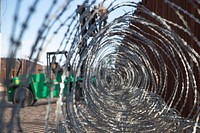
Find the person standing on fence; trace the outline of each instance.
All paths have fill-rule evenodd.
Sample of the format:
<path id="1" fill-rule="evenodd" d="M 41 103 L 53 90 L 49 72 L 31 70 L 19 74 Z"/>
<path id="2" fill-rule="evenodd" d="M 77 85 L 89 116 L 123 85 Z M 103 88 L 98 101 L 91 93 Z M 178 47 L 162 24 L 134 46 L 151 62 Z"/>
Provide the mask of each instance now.
<path id="1" fill-rule="evenodd" d="M 86 34 L 87 30 L 86 22 L 87 20 L 86 21 L 87 17 L 86 11 L 86 7 L 83 3 L 83 5 L 78 5 L 77 8 L 76 12 L 80 15 L 80 19 L 81 31 L 81 35 L 82 37 Z"/>
<path id="2" fill-rule="evenodd" d="M 98 10 L 97 6 L 93 6 L 95 7 L 91 10 L 90 14 L 91 12 L 91 18 L 88 19 L 90 19 L 89 24 L 90 36 L 94 36 L 98 31 L 96 23 L 98 15 L 97 17 L 97 14 Z"/>
<path id="3" fill-rule="evenodd" d="M 83 51 L 84 52 L 87 45 L 87 41 L 86 37 L 87 38 L 86 34 L 88 29 L 87 28 L 86 21 L 87 23 L 87 12 L 86 5 L 84 4 L 82 5 L 78 5 L 77 8 L 77 12 L 80 16 L 80 20 L 81 32 L 81 41 L 78 48 L 79 48 L 79 55 L 81 59 L 83 55 Z M 83 76 L 83 72 L 85 61 L 86 60 L 82 61 L 81 67 L 80 70 L 80 74 L 81 78 Z"/>
<path id="4" fill-rule="evenodd" d="M 99 30 L 101 30 L 101 28 L 105 26 L 107 23 L 108 16 L 108 12 L 107 9 L 102 5 L 104 4 L 100 4 L 99 7 L 99 9 L 98 14 L 100 18 L 98 19 L 100 19 L 99 22 Z"/>

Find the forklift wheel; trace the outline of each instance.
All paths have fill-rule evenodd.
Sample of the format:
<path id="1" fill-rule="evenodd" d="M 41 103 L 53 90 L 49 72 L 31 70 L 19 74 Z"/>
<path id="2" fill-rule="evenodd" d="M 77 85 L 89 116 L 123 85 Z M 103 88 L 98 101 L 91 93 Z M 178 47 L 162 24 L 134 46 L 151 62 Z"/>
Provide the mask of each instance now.
<path id="1" fill-rule="evenodd" d="M 19 104 L 20 102 L 22 107 L 30 106 L 33 105 L 36 101 L 35 99 L 34 101 L 32 90 L 31 92 L 28 88 L 24 87 L 19 87 L 18 89 L 17 87 L 14 93 L 13 100 L 14 105 L 15 104 Z M 20 101 L 21 99 L 21 102 Z"/>

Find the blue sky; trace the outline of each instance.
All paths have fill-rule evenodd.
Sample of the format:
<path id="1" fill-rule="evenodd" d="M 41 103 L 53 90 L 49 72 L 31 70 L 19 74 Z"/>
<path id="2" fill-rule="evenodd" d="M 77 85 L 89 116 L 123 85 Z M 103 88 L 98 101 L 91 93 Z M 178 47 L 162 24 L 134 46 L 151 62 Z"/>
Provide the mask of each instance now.
<path id="1" fill-rule="evenodd" d="M 18 51 L 17 57 L 20 58 L 24 58 L 29 56 L 30 54 L 31 48 L 33 44 L 37 34 L 38 30 L 41 25 L 46 12 L 51 4 L 52 1 L 48 0 L 39 0 L 39 3 L 37 4 L 36 11 L 32 16 L 29 23 L 28 28 L 25 33 L 22 39 L 22 46 Z M 9 52 L 10 46 L 9 40 L 11 33 L 11 28 L 12 30 L 14 12 L 16 7 L 17 0 L 2 0 L 1 6 L 1 15 L 2 25 L 1 29 L 2 35 L 1 34 L 0 56 L 3 57 L 7 57 Z M 29 10 L 30 5 L 32 5 L 35 0 L 22 0 L 22 4 L 20 9 L 19 12 L 19 21 L 18 23 L 16 35 L 18 35 L 21 28 L 21 25 L 24 21 L 28 13 L 28 8 Z M 55 37 L 50 41 L 50 38 L 48 44 L 43 51 L 41 56 L 40 61 L 44 63 L 46 62 L 46 52 L 49 51 L 56 51 L 58 48 L 58 44 L 56 43 L 60 42 L 64 35 L 60 35 Z M 63 19 L 67 17 L 66 16 L 70 14 L 76 9 L 77 5 L 82 3 L 84 1 L 82 0 L 74 0 L 70 6 L 69 5 L 69 9 L 66 14 L 63 15 Z M 122 10 L 118 10 L 120 11 L 115 12 L 109 16 L 109 22 L 118 16 L 122 15 L 126 11 L 135 10 L 131 8 L 125 8 Z M 65 0 L 59 0 L 58 4 L 56 9 L 61 9 L 64 4 Z M 107 0 L 104 5 L 108 6 L 112 0 Z M 117 3 L 120 3 L 126 1 L 124 0 L 117 0 Z M 64 28 L 59 32 L 64 34 L 65 30 L 65 29 Z M 101 2 L 103 0 L 97 0 L 97 3 Z M 52 16 L 51 14 L 52 20 L 55 16 L 52 14 Z M 134 2 L 137 2 L 141 0 L 139 0 L 134 0 Z M 59 25 L 59 23 L 55 26 L 55 27 Z M 62 18 L 61 16 L 61 20 L 62 22 Z"/>

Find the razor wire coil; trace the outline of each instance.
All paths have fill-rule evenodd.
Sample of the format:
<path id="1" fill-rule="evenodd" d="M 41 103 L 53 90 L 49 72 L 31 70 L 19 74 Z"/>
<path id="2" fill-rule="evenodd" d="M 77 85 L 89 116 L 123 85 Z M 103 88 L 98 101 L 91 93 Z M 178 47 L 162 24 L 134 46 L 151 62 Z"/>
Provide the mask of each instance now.
<path id="1" fill-rule="evenodd" d="M 88 30 L 85 35 L 81 37 L 81 30 L 79 16 L 76 12 L 76 8 L 71 14 L 66 15 L 74 1 L 67 0 L 62 2 L 62 6 L 57 6 L 58 0 L 54 0 L 46 13 L 42 23 L 36 34 L 36 38 L 33 43 L 30 59 L 36 55 L 35 61 L 38 61 L 41 53 L 57 35 L 62 37 L 58 44 L 58 51 L 64 51 L 70 46 L 64 69 L 63 77 L 67 77 L 67 66 L 71 65 L 70 73 L 74 75 L 76 79 L 79 75 L 78 73 L 82 64 L 85 63 L 84 74 L 84 80 L 81 85 L 84 89 L 84 101 L 76 103 L 75 96 L 77 90 L 73 89 L 71 94 L 67 94 L 65 109 L 61 100 L 57 102 L 57 113 L 56 128 L 51 130 L 62 132 L 135 132 L 184 132 L 196 132 L 200 131 L 199 116 L 200 118 L 200 94 L 198 82 L 200 75 L 199 62 L 200 64 L 199 48 L 199 40 L 188 26 L 186 21 L 182 18 L 181 13 L 188 15 L 193 20 L 199 24 L 199 18 L 172 2 L 168 0 L 163 1 L 176 12 L 184 23 L 184 27 L 164 18 L 151 11 L 144 6 L 133 2 L 122 2 L 117 0 L 113 0 L 108 7 L 108 16 L 117 10 L 127 7 L 135 8 L 139 11 L 155 21 L 151 21 L 145 17 L 135 14 L 131 11 L 119 16 L 110 22 L 92 37 L 89 34 L 93 29 Z M 16 9 L 10 42 L 12 49 L 10 53 L 11 57 L 15 57 L 21 41 L 31 23 L 31 18 L 40 3 L 36 0 L 33 3 L 26 18 L 20 28 L 19 34 L 15 34 L 18 27 L 18 12 L 20 5 L 23 1 L 19 0 L 17 3 Z M 176 27 L 191 37 L 196 44 L 195 49 L 191 46 L 177 33 L 171 27 Z M 189 99 L 191 90 L 193 94 L 192 108 L 185 118 L 180 115 L 184 110 Z M 50 132 L 48 125 L 50 106 L 50 98 L 46 114 L 45 132 Z M 81 56 L 79 56 L 80 46 L 84 40 L 87 44 Z M 97 1 L 84 1 L 88 7 L 93 7 Z M 195 9 L 199 11 L 197 3 L 190 1 Z M 167 91 L 171 86 L 172 94 L 169 96 Z M 173 85 L 169 86 L 169 80 L 173 80 Z M 60 57 L 59 62 L 65 57 Z M 100 20 L 96 20 L 98 25 Z M 90 22 L 87 21 L 85 27 Z M 76 88 L 75 82 L 73 87 Z M 65 28 L 65 32 L 61 31 Z M 95 81 L 91 80 L 95 77 Z M 175 109 L 179 106 L 179 110 Z M 59 116 L 61 111 L 63 114 Z M 14 124 L 13 120 L 10 124 Z M 106 4 L 105 0 L 102 3 Z M 183 101 L 182 105 L 179 104 Z"/>

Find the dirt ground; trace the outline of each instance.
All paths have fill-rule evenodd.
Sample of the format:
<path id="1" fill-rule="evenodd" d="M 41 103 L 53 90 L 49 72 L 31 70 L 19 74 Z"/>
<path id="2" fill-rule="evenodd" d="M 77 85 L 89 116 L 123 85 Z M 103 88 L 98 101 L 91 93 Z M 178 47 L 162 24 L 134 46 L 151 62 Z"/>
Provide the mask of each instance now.
<path id="1" fill-rule="evenodd" d="M 7 98 L 5 88 L 2 86 L 0 86 L 0 133 L 5 133 L 9 132 L 16 133 L 43 133 L 45 130 L 46 119 L 47 111 L 48 103 L 48 99 L 40 99 L 32 106 L 21 108 L 19 108 L 19 113 L 14 113 L 12 112 L 16 112 L 16 105 L 13 105 L 13 103 L 7 101 Z M 48 125 L 48 129 L 52 130 L 50 131 L 51 133 L 55 131 L 56 125 L 55 119 L 56 111 L 56 106 L 57 98 L 53 98 L 51 103 L 50 106 L 51 109 L 49 114 Z M 65 101 L 63 101 L 64 103 L 64 107 L 65 105 Z M 19 130 L 21 127 L 22 131 Z M 15 122 L 12 122 L 12 118 L 13 120 Z M 21 121 L 19 122 L 17 122 L 17 120 Z M 19 114 L 19 117 L 16 115 Z M 20 119 L 17 119 L 17 117 L 20 118 Z M 8 130 L 13 129 L 10 131 Z M 15 124 L 10 124 L 13 123 Z"/>
<path id="2" fill-rule="evenodd" d="M 19 125 L 21 128 L 23 133 L 40 133 L 44 132 L 45 122 L 45 117 L 47 113 L 48 100 L 44 99 L 37 101 L 35 105 L 33 106 L 22 108 L 21 108 L 19 112 L 20 116 L 20 124 L 17 124 L 16 119 L 14 119 L 14 128 L 13 132 L 15 133 L 19 132 L 18 129 Z M 16 114 L 18 113 L 15 113 L 15 115 L 12 115 L 15 108 L 16 109 L 13 104 L 8 102 L 7 101 L 5 93 L 1 91 L 0 94 L 0 116 L 1 114 L 0 121 L 0 132 L 5 133 L 7 133 L 11 127 L 11 122 L 12 118 L 16 118 L 17 117 Z M 55 117 L 56 103 L 56 99 L 53 99 L 52 103 L 51 104 L 51 110 L 49 115 L 50 115 L 48 122 L 49 128 L 55 128 Z"/>

